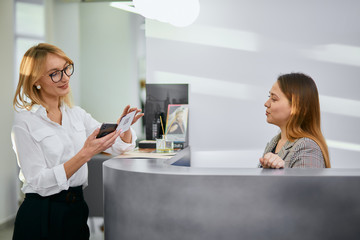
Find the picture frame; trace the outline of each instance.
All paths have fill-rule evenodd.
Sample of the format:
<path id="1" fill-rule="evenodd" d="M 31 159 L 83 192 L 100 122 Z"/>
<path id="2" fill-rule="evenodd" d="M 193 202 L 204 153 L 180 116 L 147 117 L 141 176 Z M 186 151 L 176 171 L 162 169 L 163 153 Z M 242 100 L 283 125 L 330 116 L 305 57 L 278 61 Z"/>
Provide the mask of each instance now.
<path id="1" fill-rule="evenodd" d="M 165 133 L 167 137 L 167 139 L 176 142 L 186 142 L 187 140 L 188 124 L 189 108 L 188 104 L 169 104 L 168 106 L 166 122 L 166 129 Z"/>

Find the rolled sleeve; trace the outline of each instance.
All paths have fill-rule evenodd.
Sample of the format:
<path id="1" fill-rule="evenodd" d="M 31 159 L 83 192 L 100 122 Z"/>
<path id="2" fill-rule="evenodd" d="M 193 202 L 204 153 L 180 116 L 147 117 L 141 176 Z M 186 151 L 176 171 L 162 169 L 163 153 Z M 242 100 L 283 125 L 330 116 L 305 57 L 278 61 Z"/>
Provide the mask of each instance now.
<path id="1" fill-rule="evenodd" d="M 131 128 L 130 128 L 132 136 L 132 141 L 133 142 L 129 143 L 124 142 L 119 136 L 111 148 L 107 149 L 105 152 L 109 153 L 113 155 L 119 155 L 125 152 L 131 151 L 135 148 L 136 144 L 136 138 L 137 140 L 136 132 Z"/>
<path id="2" fill-rule="evenodd" d="M 60 189 L 64 190 L 69 188 L 68 180 L 66 174 L 65 167 L 64 169 L 64 164 L 60 164 L 62 165 L 55 166 L 53 169 L 56 180 L 58 185 Z"/>

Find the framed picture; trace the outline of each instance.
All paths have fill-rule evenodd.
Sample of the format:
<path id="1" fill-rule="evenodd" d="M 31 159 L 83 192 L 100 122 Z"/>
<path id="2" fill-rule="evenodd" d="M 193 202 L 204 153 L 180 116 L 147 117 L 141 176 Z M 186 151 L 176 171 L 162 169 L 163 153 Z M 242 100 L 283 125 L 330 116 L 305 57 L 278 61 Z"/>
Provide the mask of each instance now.
<path id="1" fill-rule="evenodd" d="M 185 142 L 187 138 L 188 118 L 189 109 L 187 104 L 169 104 L 168 107 L 167 115 L 166 128 L 166 133 L 168 140 L 171 140 L 177 142 Z"/>

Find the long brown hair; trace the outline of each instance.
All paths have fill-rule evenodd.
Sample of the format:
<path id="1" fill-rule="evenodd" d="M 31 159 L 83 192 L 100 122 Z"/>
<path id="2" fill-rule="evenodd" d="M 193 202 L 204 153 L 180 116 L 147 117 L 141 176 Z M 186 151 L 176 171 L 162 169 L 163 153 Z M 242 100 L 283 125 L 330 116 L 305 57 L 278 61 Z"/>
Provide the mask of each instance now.
<path id="1" fill-rule="evenodd" d="M 19 80 L 13 101 L 13 105 L 16 111 L 17 108 L 30 110 L 34 104 L 40 104 L 46 107 L 46 103 L 41 99 L 39 90 L 36 88 L 35 83 L 37 81 L 41 78 L 44 71 L 44 68 L 47 55 L 50 53 L 54 54 L 66 60 L 68 63 L 73 64 L 73 62 L 62 50 L 55 46 L 50 44 L 45 43 L 41 43 L 37 45 L 30 48 L 24 55 L 21 62 L 20 67 Z M 72 107 L 71 95 L 70 93 L 60 98 L 60 103 L 63 102 Z"/>
<path id="2" fill-rule="evenodd" d="M 286 126 L 287 134 L 287 138 L 291 141 L 304 137 L 310 138 L 318 144 L 324 157 L 326 169 L 331 167 L 327 145 L 324 137 L 321 131 L 320 107 L 318 91 L 314 80 L 310 77 L 301 73 L 289 73 L 291 74 L 280 75 L 277 81 L 281 90 L 285 95 L 289 101 L 292 108 L 289 120 Z"/>

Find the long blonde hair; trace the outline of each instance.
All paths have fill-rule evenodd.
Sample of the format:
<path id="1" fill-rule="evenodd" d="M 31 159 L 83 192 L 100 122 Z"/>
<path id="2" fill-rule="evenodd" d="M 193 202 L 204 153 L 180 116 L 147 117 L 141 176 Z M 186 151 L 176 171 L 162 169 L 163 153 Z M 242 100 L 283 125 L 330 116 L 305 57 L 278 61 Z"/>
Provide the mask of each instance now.
<path id="1" fill-rule="evenodd" d="M 66 60 L 69 64 L 73 64 L 73 62 L 62 50 L 55 46 L 50 44 L 45 43 L 41 43 L 37 45 L 32 47 L 25 53 L 23 57 L 20 65 L 19 80 L 13 101 L 13 105 L 16 111 L 17 108 L 30 110 L 34 104 L 40 104 L 46 107 L 46 103 L 41 99 L 40 92 L 35 86 L 35 82 L 39 80 L 43 75 L 47 55 L 50 53 L 54 54 Z M 72 106 L 71 95 L 70 93 L 60 98 L 59 104 L 63 102 L 64 103 L 71 107 Z"/>
<path id="2" fill-rule="evenodd" d="M 289 120 L 286 125 L 287 137 L 290 141 L 294 141 L 296 139 L 304 137 L 310 138 L 318 144 L 322 152 L 325 162 L 325 168 L 331 168 L 327 144 L 321 130 L 320 107 L 318 91 L 315 83 L 311 77 L 301 73 L 289 73 L 291 74 L 280 75 L 277 81 L 281 90 L 285 95 L 289 101 L 292 109 Z"/>

